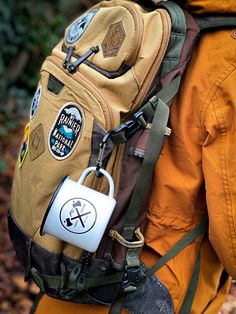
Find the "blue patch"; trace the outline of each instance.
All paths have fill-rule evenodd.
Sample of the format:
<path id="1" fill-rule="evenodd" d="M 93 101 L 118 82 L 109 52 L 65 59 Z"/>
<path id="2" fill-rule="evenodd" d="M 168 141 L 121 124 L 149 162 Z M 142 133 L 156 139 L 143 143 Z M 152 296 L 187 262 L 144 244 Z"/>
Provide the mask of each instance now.
<path id="1" fill-rule="evenodd" d="M 59 112 L 55 122 L 50 132 L 48 141 L 49 149 L 52 155 L 57 159 L 61 160 L 66 158 L 72 153 L 78 142 L 83 128 L 84 121 L 82 109 L 76 104 L 72 103 L 66 103 Z"/>
<path id="2" fill-rule="evenodd" d="M 32 100 L 31 105 L 30 112 L 30 116 L 31 120 L 35 115 L 40 101 L 41 96 L 42 88 L 43 87 L 39 86 L 36 91 Z"/>
<path id="3" fill-rule="evenodd" d="M 67 127 L 66 125 L 62 125 L 59 130 L 59 132 L 63 135 L 68 139 L 73 139 L 73 130 L 68 128 Z"/>
<path id="4" fill-rule="evenodd" d="M 85 14 L 80 18 L 72 24 L 67 33 L 66 39 L 67 43 L 72 44 L 76 42 L 83 34 L 84 33 L 91 22 L 96 13 L 100 10 L 98 9 L 94 9 Z"/>

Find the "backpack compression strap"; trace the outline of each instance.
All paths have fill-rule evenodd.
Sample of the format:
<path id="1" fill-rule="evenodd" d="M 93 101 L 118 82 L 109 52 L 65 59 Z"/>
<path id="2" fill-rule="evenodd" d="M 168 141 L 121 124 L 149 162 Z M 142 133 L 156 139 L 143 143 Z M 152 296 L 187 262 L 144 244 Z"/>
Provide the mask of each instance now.
<path id="1" fill-rule="evenodd" d="M 153 265 L 150 269 L 145 272 L 146 278 L 151 277 L 154 273 L 168 262 L 182 250 L 190 244 L 195 240 L 201 236 L 202 237 L 199 243 L 196 260 L 194 265 L 193 274 L 189 284 L 188 291 L 186 295 L 180 310 L 180 314 L 190 314 L 193 300 L 196 290 L 200 271 L 201 249 L 203 241 L 208 230 L 208 218 L 206 218 L 182 239 L 169 251 L 163 256 L 159 259 L 157 263 Z M 125 302 L 125 294 L 119 295 L 115 302 L 112 305 L 109 311 L 109 314 L 121 314 L 123 306 Z"/>

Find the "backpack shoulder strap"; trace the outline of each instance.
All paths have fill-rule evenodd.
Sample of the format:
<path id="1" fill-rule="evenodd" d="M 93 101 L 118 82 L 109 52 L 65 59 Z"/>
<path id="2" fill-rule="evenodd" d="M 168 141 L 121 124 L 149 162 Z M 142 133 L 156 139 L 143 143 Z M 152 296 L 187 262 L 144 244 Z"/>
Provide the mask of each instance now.
<path id="1" fill-rule="evenodd" d="M 233 28 L 236 27 L 236 16 L 194 16 L 195 20 L 199 26 L 200 29 L 202 33 L 205 32 L 213 31 L 219 29 Z"/>
<path id="2" fill-rule="evenodd" d="M 156 7 L 163 8 L 168 11 L 171 18 L 171 31 L 169 43 L 166 53 L 162 62 L 161 72 L 160 76 L 163 77 L 175 69 L 179 65 L 181 53 L 186 39 L 187 28 L 185 15 L 183 11 L 180 6 L 175 3 L 171 1 L 166 2 L 162 2 Z"/>

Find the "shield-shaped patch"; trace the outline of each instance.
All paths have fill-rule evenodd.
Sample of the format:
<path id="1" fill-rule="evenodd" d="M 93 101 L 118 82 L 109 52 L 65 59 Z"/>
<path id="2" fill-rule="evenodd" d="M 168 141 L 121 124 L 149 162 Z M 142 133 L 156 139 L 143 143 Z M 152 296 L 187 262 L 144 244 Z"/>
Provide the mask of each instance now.
<path id="1" fill-rule="evenodd" d="M 66 103 L 59 112 L 55 121 L 51 129 L 48 142 L 50 152 L 56 159 L 61 160 L 65 159 L 71 155 L 77 144 L 80 138 L 84 123 L 84 117 L 83 112 L 81 108 L 78 104 L 72 103 Z"/>

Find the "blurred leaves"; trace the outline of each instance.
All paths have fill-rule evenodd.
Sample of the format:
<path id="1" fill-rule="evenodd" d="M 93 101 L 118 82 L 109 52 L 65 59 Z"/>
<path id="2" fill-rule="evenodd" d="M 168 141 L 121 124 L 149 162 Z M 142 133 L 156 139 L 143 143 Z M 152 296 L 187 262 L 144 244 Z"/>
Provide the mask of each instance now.
<path id="1" fill-rule="evenodd" d="M 61 6 L 57 2 L 50 0 L 26 0 L 22 1 L 12 0 L 0 0 L 0 43 L 1 47 L 0 52 L 0 136 L 4 136 L 8 131 L 17 128 L 18 123 L 26 113 L 26 111 L 29 107 L 32 96 L 36 88 L 39 77 L 39 71 L 43 61 L 63 34 L 64 30 L 68 23 L 68 19 L 61 10 Z"/>

